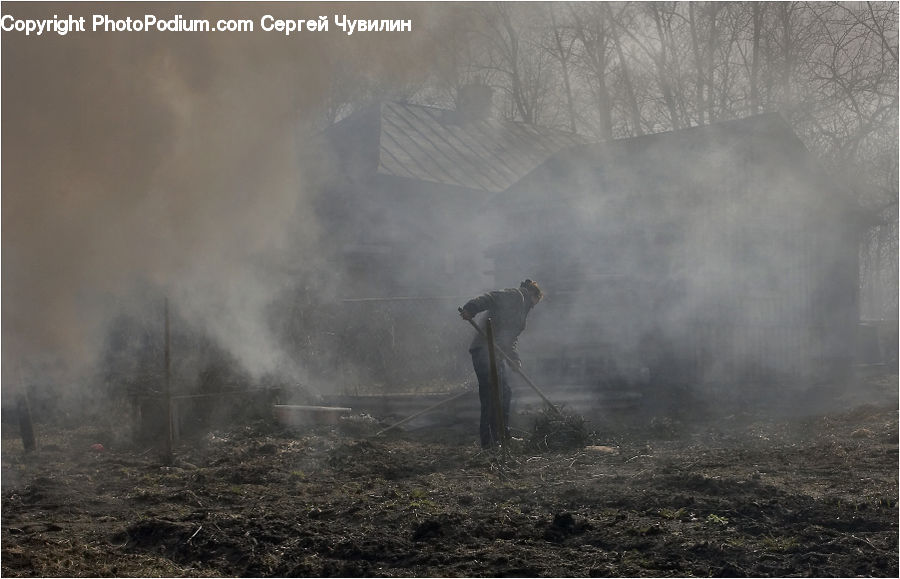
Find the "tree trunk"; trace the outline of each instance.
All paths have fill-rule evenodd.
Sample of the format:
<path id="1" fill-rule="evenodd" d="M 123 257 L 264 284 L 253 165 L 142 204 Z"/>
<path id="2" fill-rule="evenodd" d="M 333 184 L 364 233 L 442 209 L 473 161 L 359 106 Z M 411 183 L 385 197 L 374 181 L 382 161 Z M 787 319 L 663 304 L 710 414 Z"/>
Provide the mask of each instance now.
<path id="1" fill-rule="evenodd" d="M 600 137 L 605 140 L 612 139 L 612 120 L 611 101 L 606 79 L 606 70 L 608 65 L 607 38 L 602 15 L 598 12 L 593 13 L 592 22 L 586 23 L 573 11 L 573 17 L 576 23 L 575 28 L 576 37 L 581 41 L 586 59 L 596 80 L 596 102 L 599 120 L 598 128 Z M 590 25 L 594 26 L 593 30 L 588 29 Z"/>
<path id="2" fill-rule="evenodd" d="M 569 130 L 574 133 L 577 133 L 577 128 L 574 99 L 572 91 L 570 73 L 568 64 L 571 54 L 571 47 L 568 51 L 563 47 L 562 36 L 560 32 L 552 5 L 550 5 L 549 10 L 554 41 L 562 71 L 567 108 L 567 114 L 569 121 Z"/>
<path id="3" fill-rule="evenodd" d="M 695 2 L 688 2 L 689 22 L 692 50 L 696 74 L 696 89 L 698 124 L 702 126 L 706 124 L 704 96 L 705 94 L 705 85 L 703 60 L 701 56 L 700 45 L 697 29 L 698 25 L 696 20 L 695 7 Z"/>
<path id="4" fill-rule="evenodd" d="M 669 74 L 667 52 L 666 48 L 667 38 L 657 3 L 652 3 L 650 7 L 656 26 L 660 41 L 660 51 L 655 60 L 657 65 L 660 87 L 663 97 L 665 103 L 670 115 L 670 120 L 673 130 L 681 129 L 681 125 L 671 85 L 667 75 Z"/>
<path id="5" fill-rule="evenodd" d="M 758 83 L 760 59 L 760 39 L 762 32 L 762 17 L 764 8 L 764 4 L 760 2 L 754 2 L 752 6 L 752 17 L 753 21 L 752 40 L 752 50 L 750 78 L 750 113 L 754 115 L 760 113 L 760 100 Z"/>
<path id="6" fill-rule="evenodd" d="M 718 48 L 718 25 L 717 20 L 720 7 L 719 3 L 710 3 L 709 8 L 710 13 L 709 16 L 709 33 L 706 45 L 706 70 L 705 74 L 707 95 L 705 101 L 707 109 L 706 114 L 709 122 L 715 122 L 717 118 L 715 107 L 715 93 L 714 89 L 715 63 L 715 55 Z"/>
<path id="7" fill-rule="evenodd" d="M 788 108 L 793 104 L 792 87 L 793 63 L 793 39 L 794 33 L 792 19 L 793 2 L 784 2 L 779 4 L 782 32 L 783 49 L 782 47 L 783 65 L 781 78 L 782 98 L 783 106 Z"/>
<path id="8" fill-rule="evenodd" d="M 634 135 L 642 135 L 643 133 L 640 111 L 637 100 L 627 62 L 624 53 L 617 28 L 618 24 L 614 18 L 609 3 L 604 4 L 610 24 L 612 39 L 622 70 L 622 77 L 626 95 L 627 104 L 630 115 Z"/>

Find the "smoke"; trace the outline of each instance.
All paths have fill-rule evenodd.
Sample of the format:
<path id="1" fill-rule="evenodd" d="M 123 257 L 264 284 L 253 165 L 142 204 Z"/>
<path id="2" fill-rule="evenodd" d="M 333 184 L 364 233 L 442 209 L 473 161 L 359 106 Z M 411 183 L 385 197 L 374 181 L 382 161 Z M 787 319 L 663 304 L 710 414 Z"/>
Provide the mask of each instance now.
<path id="1" fill-rule="evenodd" d="M 520 211 L 509 218 L 527 234 L 512 239 L 521 250 L 501 254 L 505 274 L 516 266 L 530 269 L 549 295 L 530 320 L 530 334 L 523 342 L 523 352 L 535 361 L 537 378 L 563 385 L 583 385 L 595 393 L 605 388 L 640 391 L 642 381 L 657 389 L 648 404 L 661 404 L 667 395 L 672 407 L 686 408 L 688 391 L 720 395 L 733 400 L 763 402 L 790 410 L 790 395 L 817 383 L 845 381 L 847 364 L 851 360 L 855 319 L 856 247 L 852 206 L 837 182 L 827 182 L 800 142 L 778 116 L 766 115 L 717 125 L 585 147 L 562 154 L 506 192 L 519 201 Z M 555 188 L 567 193 L 547 196 Z"/>
<path id="2" fill-rule="evenodd" d="M 29 36 L 12 32 L 2 35 L 3 383 L 52 378 L 33 374 L 60 368 L 55 380 L 70 380 L 96 363 L 110 319 L 137 306 L 130 296 L 135 284 L 153 284 L 186 321 L 204 330 L 253 374 L 302 371 L 269 329 L 266 307 L 295 281 L 291 274 L 314 266 L 320 258 L 320 231 L 300 164 L 316 113 L 325 105 L 332 73 L 342 66 L 356 66 L 396 82 L 419 74 L 427 55 L 415 33 L 345 36 L 332 23 L 332 31 L 287 37 L 276 33 L 78 33 Z M 416 19 L 420 11 L 414 6 L 316 4 L 39 4 L 4 5 L 4 12 L 21 19 L 107 14 L 114 18 L 182 15 L 186 18 L 259 18 L 265 14 L 297 19 L 345 13 L 354 18 L 382 17 Z"/>
<path id="3" fill-rule="evenodd" d="M 403 192 L 391 182 L 370 199 L 362 189 L 345 227 L 334 232 L 318 221 L 315 180 L 301 160 L 322 158 L 315 135 L 322 119 L 335 120 L 372 94 L 414 93 L 417 86 L 439 91 L 466 79 L 454 52 L 467 43 L 471 12 L 428 3 L 392 4 L 54 4 L 13 4 L 16 19 L 106 13 L 115 19 L 152 13 L 160 17 L 259 19 L 266 14 L 293 19 L 330 18 L 330 31 L 285 36 L 276 32 L 230 33 L 76 33 L 27 37 L 14 31 L 2 35 L 3 384 L 50 379 L 63 383 L 91 369 L 103 351 L 112 321 L 123 314 L 161 326 L 163 296 L 181 322 L 212 339 L 252 377 L 275 373 L 303 383 L 311 358 L 334 360 L 342 370 L 357 361 L 362 376 L 381 363 L 418 381 L 455 347 L 464 359 L 467 328 L 455 315 L 460 287 L 477 294 L 488 276 L 499 286 L 514 286 L 529 276 L 546 288 L 549 298 L 535 311 L 522 344 L 550 344 L 533 358 L 587 360 L 582 377 L 641 371 L 645 336 L 671 329 L 670 341 L 692 334 L 691 324 L 722 309 L 729 324 L 776 325 L 811 293 L 795 284 L 778 285 L 798 268 L 779 255 L 743 253 L 727 245 L 744 226 L 771 220 L 758 231 L 792 231 L 796 223 L 778 216 L 801 214 L 820 200 L 787 201 L 818 193 L 820 183 L 798 184 L 765 173 L 740 173 L 752 152 L 708 145 L 701 156 L 674 146 L 643 152 L 645 163 L 629 167 L 624 149 L 620 170 L 589 162 L 539 168 L 533 188 L 548 208 L 530 207 L 517 188 L 486 200 L 436 188 L 426 195 L 409 182 Z M 308 304 L 340 297 L 404 297 L 396 292 L 415 286 L 422 295 L 445 300 L 386 302 L 367 312 L 378 333 L 367 333 L 356 305 L 302 313 L 304 362 L 286 335 L 297 328 L 288 311 L 272 309 L 294 293 Z M 343 280 L 332 257 L 346 246 L 363 246 L 372 231 L 414 248 L 404 256 L 389 256 L 391 275 L 369 271 L 365 262 Z M 344 34 L 334 24 L 335 13 L 356 19 L 410 19 L 413 33 Z M 742 193 L 760 199 L 731 214 L 723 188 L 733 171 L 744 176 Z M 715 288 L 747 288 L 756 283 L 760 300 L 739 302 Z M 501 245 L 514 259 L 488 263 L 482 251 Z M 393 324 L 400 309 L 411 315 L 413 332 Z M 760 359 L 766 345 L 740 347 Z M 335 190 L 333 206 L 350 203 Z M 707 199 L 692 199 L 692 190 L 707 191 Z M 565 352 L 572 342 L 588 352 Z M 708 192 L 723 191 L 719 204 Z M 360 360 L 341 359 L 347 350 Z"/>

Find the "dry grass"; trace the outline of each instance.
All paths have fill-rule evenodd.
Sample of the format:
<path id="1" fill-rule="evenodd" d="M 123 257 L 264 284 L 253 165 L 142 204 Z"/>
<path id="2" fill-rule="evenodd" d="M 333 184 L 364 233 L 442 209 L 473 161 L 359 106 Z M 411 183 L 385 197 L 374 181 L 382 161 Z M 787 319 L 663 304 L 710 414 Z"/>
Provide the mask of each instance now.
<path id="1" fill-rule="evenodd" d="M 525 442 L 527 448 L 540 452 L 547 451 L 556 451 L 575 450 L 583 448 L 588 444 L 589 434 L 584 417 L 578 414 L 568 413 L 563 410 L 558 413 L 546 407 L 535 421 L 532 431 Z"/>

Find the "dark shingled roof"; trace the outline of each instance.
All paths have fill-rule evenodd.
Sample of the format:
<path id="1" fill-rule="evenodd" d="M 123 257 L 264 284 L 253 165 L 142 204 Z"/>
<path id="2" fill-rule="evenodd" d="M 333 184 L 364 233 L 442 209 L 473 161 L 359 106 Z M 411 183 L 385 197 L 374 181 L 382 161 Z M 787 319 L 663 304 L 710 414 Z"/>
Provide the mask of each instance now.
<path id="1" fill-rule="evenodd" d="M 567 132 L 520 123 L 489 119 L 459 123 L 454 111 L 425 106 L 394 102 L 384 102 L 350 116 L 328 131 L 338 150 L 345 151 L 354 146 L 345 140 L 354 140 L 356 147 L 373 148 L 377 145 L 377 151 L 356 151 L 346 159 L 377 159 L 376 174 L 406 178 L 490 192 L 503 191 L 552 155 L 567 147 L 588 142 L 583 137 Z"/>
<path id="2" fill-rule="evenodd" d="M 786 121 L 777 112 L 758 115 L 672 131 L 573 146 L 554 154 L 497 198 L 503 200 L 532 201 L 550 198 L 555 202 L 585 195 L 593 197 L 618 191 L 610 181 L 627 177 L 634 187 L 648 191 L 676 191 L 690 192 L 694 179 L 713 176 L 717 179 L 726 179 L 738 169 L 736 163 L 749 161 L 751 157 L 772 167 L 783 165 L 796 167 L 813 162 L 805 146 Z M 818 172 L 811 172 L 812 177 L 818 177 Z"/>

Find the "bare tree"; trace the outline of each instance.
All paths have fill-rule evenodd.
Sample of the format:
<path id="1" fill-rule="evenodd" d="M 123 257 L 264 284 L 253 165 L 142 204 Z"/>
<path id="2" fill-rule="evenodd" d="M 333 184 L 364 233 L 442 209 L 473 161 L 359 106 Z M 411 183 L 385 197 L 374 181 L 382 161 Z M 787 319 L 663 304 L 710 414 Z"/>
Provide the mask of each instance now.
<path id="1" fill-rule="evenodd" d="M 581 46 L 580 59 L 582 68 L 588 72 L 587 78 L 594 96 L 594 103 L 598 116 L 598 134 L 601 139 L 609 139 L 613 137 L 612 101 L 608 84 L 609 72 L 612 57 L 610 27 L 602 4 L 589 4 L 570 7 L 574 34 Z"/>
<path id="2" fill-rule="evenodd" d="M 625 20 L 628 4 L 625 5 L 615 14 L 610 3 L 605 3 L 606 16 L 610 24 L 610 32 L 612 41 L 618 61 L 624 92 L 625 105 L 631 122 L 632 134 L 637 135 L 643 135 L 642 121 L 638 99 L 636 94 L 628 59 L 626 58 L 621 37 L 621 30 L 627 27 Z"/>
<path id="3" fill-rule="evenodd" d="M 752 50 L 749 81 L 750 97 L 749 110 L 750 114 L 757 114 L 760 110 L 759 81 L 760 57 L 760 43 L 762 35 L 763 18 L 766 4 L 759 2 L 754 2 L 752 5 L 752 29 L 751 38 Z"/>
<path id="4" fill-rule="evenodd" d="M 655 71 L 655 81 L 660 91 L 660 95 L 667 118 L 662 124 L 673 129 L 681 128 L 683 115 L 679 110 L 679 104 L 676 98 L 675 83 L 679 81 L 679 68 L 672 58 L 672 54 L 676 47 L 677 39 L 673 22 L 677 7 L 676 3 L 651 3 L 638 5 L 638 10 L 642 10 L 650 17 L 652 29 L 656 32 L 655 36 L 646 33 L 645 28 L 638 23 L 635 27 L 620 28 L 652 64 Z"/>
<path id="5" fill-rule="evenodd" d="M 559 18 L 554 4 L 548 4 L 548 10 L 551 26 L 549 35 L 552 41 L 545 44 L 545 50 L 560 64 L 562 80 L 563 79 L 569 130 L 574 133 L 578 131 L 576 108 L 571 77 L 571 71 L 575 45 L 575 40 L 570 27 L 565 26 L 559 22 Z"/>
<path id="6" fill-rule="evenodd" d="M 538 49 L 538 43 L 532 42 L 526 38 L 532 25 L 533 15 L 528 7 L 517 8 L 506 3 L 498 2 L 479 9 L 483 26 L 477 29 L 487 51 L 487 61 L 480 67 L 486 71 L 500 73 L 506 82 L 501 87 L 506 93 L 512 106 L 511 117 L 533 124 L 538 122 L 541 108 L 548 92 L 548 76 L 550 72 L 547 62 L 547 52 Z"/>

